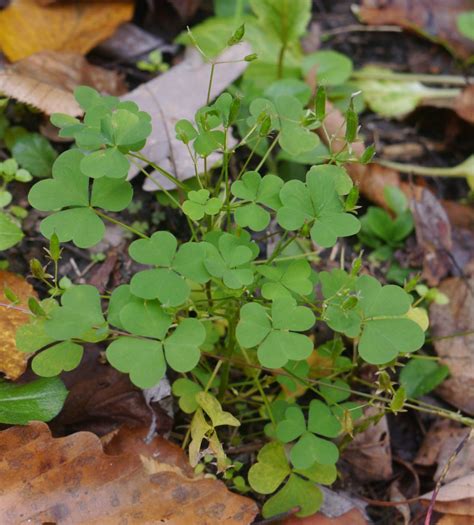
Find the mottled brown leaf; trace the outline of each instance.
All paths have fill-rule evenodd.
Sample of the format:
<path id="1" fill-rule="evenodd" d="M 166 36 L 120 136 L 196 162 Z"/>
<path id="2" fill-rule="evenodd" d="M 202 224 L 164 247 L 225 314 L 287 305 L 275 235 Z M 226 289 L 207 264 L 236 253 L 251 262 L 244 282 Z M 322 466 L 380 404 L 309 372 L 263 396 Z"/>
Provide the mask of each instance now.
<path id="1" fill-rule="evenodd" d="M 9 379 L 14 380 L 19 378 L 25 371 L 30 354 L 25 353 L 17 350 L 15 341 L 16 331 L 19 326 L 28 322 L 29 318 L 27 307 L 27 301 L 29 297 L 36 295 L 30 284 L 26 282 L 24 278 L 20 276 L 6 271 L 0 270 L 0 311 L 0 373 L 3 373 Z M 19 298 L 19 303 L 14 305 L 9 302 L 5 296 L 4 291 L 5 287 L 9 288 Z"/>
<path id="2" fill-rule="evenodd" d="M 170 525 L 213 525 L 217 524 L 242 525 L 251 523 L 257 512 L 256 504 L 249 499 L 229 492 L 223 483 L 212 479 L 192 478 L 187 476 L 175 466 L 160 462 L 159 455 L 154 462 L 156 474 L 149 475 L 141 458 L 133 450 L 116 456 L 104 454 L 99 438 L 92 433 L 82 432 L 58 439 L 52 438 L 46 425 L 42 423 L 34 423 L 26 427 L 13 427 L 0 433 L 0 508 L 2 512 L 2 525 L 17 525 L 21 523 L 56 523 L 60 525 L 150 525 L 158 523 L 166 523 Z"/>
<path id="3" fill-rule="evenodd" d="M 118 95 L 126 93 L 126 87 L 122 77 L 115 72 L 91 64 L 83 57 L 76 53 L 65 53 L 50 51 L 46 51 L 29 56 L 0 72 L 0 92 L 37 108 L 49 115 L 55 112 L 65 113 L 74 116 L 82 115 L 82 111 L 73 95 L 74 88 L 79 85 L 85 85 L 93 87 L 99 91 L 107 94 Z"/>

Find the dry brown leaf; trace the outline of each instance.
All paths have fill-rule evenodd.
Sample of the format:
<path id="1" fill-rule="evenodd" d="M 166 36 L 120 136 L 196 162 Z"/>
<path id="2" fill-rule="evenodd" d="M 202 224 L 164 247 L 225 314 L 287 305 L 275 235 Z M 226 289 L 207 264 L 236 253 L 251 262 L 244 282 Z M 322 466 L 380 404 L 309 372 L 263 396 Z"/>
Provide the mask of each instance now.
<path id="1" fill-rule="evenodd" d="M 194 479 L 175 469 L 164 467 L 161 472 L 148 476 L 139 456 L 133 452 L 116 456 L 104 454 L 99 438 L 92 433 L 80 432 L 63 438 L 53 439 L 46 424 L 35 422 L 26 427 L 13 427 L 0 433 L 0 507 L 2 511 L 2 525 L 17 525 L 21 523 L 56 523 L 60 525 L 115 525 L 122 523 L 129 525 L 152 525 L 158 523 L 166 523 L 170 525 L 213 525 L 220 523 L 227 525 L 243 525 L 251 523 L 257 512 L 256 504 L 250 499 L 229 492 L 222 482 L 210 479 Z"/>
<path id="2" fill-rule="evenodd" d="M 474 123 L 474 85 L 468 85 L 458 96 L 455 101 L 454 106 L 455 112 L 465 120 L 469 122 Z"/>
<path id="3" fill-rule="evenodd" d="M 359 509 L 354 508 L 340 516 L 334 517 L 328 517 L 319 512 L 315 515 L 304 518 L 291 517 L 284 521 L 284 525 L 367 525 L 368 523 L 362 514 Z"/>
<path id="4" fill-rule="evenodd" d="M 418 452 L 414 462 L 418 465 L 428 466 L 438 465 L 434 478 L 437 481 L 442 474 L 445 466 L 453 453 L 469 432 L 469 429 L 453 421 L 440 419 L 435 421 L 429 429 Z M 468 440 L 463 447 L 450 466 L 448 471 L 444 479 L 447 482 L 474 472 L 474 441 Z"/>
<path id="5" fill-rule="evenodd" d="M 460 516 L 448 514 L 444 514 L 437 523 L 437 525 L 472 525 L 472 517 L 470 516 Z"/>
<path id="6" fill-rule="evenodd" d="M 364 431 L 356 435 L 343 454 L 343 459 L 347 461 L 351 466 L 354 474 L 357 478 L 363 481 L 369 481 L 386 480 L 392 477 L 393 473 L 392 466 L 392 459 L 389 430 L 385 414 L 377 424 L 372 425 Z M 365 417 L 374 417 L 380 413 L 380 409 L 376 407 L 370 407 L 365 413 Z"/>
<path id="7" fill-rule="evenodd" d="M 440 396 L 451 404 L 469 414 L 474 416 L 474 333 L 474 278 L 469 279 L 454 277 L 443 281 L 439 287 L 440 291 L 448 296 L 450 301 L 448 305 L 439 305 L 433 304 L 430 309 L 430 320 L 435 349 L 443 364 L 447 365 L 450 370 L 450 375 L 437 390 Z M 437 339 L 437 338 L 465 332 L 471 332 L 466 335 Z"/>
<path id="8" fill-rule="evenodd" d="M 472 521 L 474 517 L 474 473 L 460 478 L 459 478 L 441 487 L 436 497 L 434 508 L 438 513 L 466 516 L 470 516 Z M 421 496 L 421 501 L 427 502 L 431 501 L 433 493 L 432 492 Z"/>
<path id="9" fill-rule="evenodd" d="M 17 61 L 35 53 L 46 50 L 52 50 L 85 54 L 93 48 L 100 42 L 111 36 L 119 25 L 130 20 L 133 14 L 134 4 L 132 0 L 125 2 L 104 0 L 103 2 L 77 2 L 46 6 L 41 6 L 34 0 L 13 0 L 6 9 L 0 11 L 0 48 L 10 61 Z"/>
<path id="10" fill-rule="evenodd" d="M 431 286 L 435 286 L 439 284 L 440 280 L 448 275 L 452 267 L 452 256 L 451 254 L 453 245 L 451 233 L 451 225 L 446 211 L 431 191 L 420 187 L 418 192 L 413 191 L 410 201 L 410 205 L 413 215 L 418 246 L 423 251 L 423 269 L 422 276 L 427 283 Z"/>
<path id="11" fill-rule="evenodd" d="M 472 10 L 472 0 L 466 0 L 371 0 L 363 0 L 358 14 L 364 22 L 374 25 L 394 24 L 421 34 L 432 40 L 440 43 L 462 58 L 466 59 L 474 53 L 474 42 L 460 34 L 457 28 L 457 16 L 462 12 Z"/>
<path id="12" fill-rule="evenodd" d="M 23 277 L 6 271 L 0 270 L 0 311 L 0 372 L 4 374 L 8 379 L 15 380 L 19 378 L 24 372 L 27 366 L 28 359 L 30 355 L 17 350 L 15 341 L 16 331 L 19 326 L 29 321 L 29 315 L 26 310 L 28 298 L 36 295 L 31 285 L 25 281 Z M 5 286 L 13 291 L 20 301 L 17 305 L 10 306 L 11 304 L 6 298 L 4 294 Z"/>
<path id="13" fill-rule="evenodd" d="M 46 51 L 29 56 L 0 72 L 0 92 L 37 108 L 49 115 L 55 112 L 65 113 L 72 116 L 82 115 L 82 111 L 73 95 L 74 88 L 79 85 L 86 85 L 94 88 L 101 92 L 112 95 L 121 95 L 127 91 L 123 78 L 115 72 L 91 64 L 83 57 L 76 53 L 64 53 L 52 51 Z"/>

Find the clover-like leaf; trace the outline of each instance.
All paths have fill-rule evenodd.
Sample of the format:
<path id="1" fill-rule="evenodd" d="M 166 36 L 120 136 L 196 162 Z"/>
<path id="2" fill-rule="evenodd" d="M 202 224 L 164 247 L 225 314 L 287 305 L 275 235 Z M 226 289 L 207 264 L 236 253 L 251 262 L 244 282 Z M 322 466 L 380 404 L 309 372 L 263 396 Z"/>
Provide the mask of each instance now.
<path id="1" fill-rule="evenodd" d="M 251 284 L 254 278 L 254 273 L 250 263 L 258 254 L 258 248 L 255 243 L 249 242 L 243 237 L 238 237 L 229 233 L 215 232 L 219 235 L 214 236 L 208 235 L 205 239 L 210 241 L 206 247 L 207 251 L 204 263 L 206 269 L 211 276 L 221 279 L 228 288 L 234 289 L 238 289 Z"/>
<path id="2" fill-rule="evenodd" d="M 206 336 L 205 328 L 199 320 L 191 318 L 182 320 L 173 333 L 164 341 L 164 347 L 166 359 L 168 363 L 175 371 L 182 372 L 187 372 L 193 369 L 198 364 L 200 357 L 200 352 L 199 347 L 204 343 Z"/>
<path id="3" fill-rule="evenodd" d="M 84 157 L 80 163 L 80 168 L 83 173 L 89 177 L 94 178 L 104 177 L 122 179 L 127 176 L 130 165 L 128 160 L 124 154 L 116 147 L 112 147 L 96 151 Z"/>
<path id="4" fill-rule="evenodd" d="M 302 517 L 313 515 L 321 506 L 323 502 L 323 495 L 320 489 L 312 481 L 308 481 L 295 474 L 291 474 L 287 482 L 284 487 L 266 501 L 262 509 L 262 515 L 266 518 L 285 513 L 292 509 L 297 508 L 299 509 L 295 516 Z"/>
<path id="5" fill-rule="evenodd" d="M 40 228 L 42 234 L 49 239 L 55 232 L 61 242 L 73 241 L 79 248 L 88 248 L 98 243 L 102 238 L 105 232 L 105 227 L 102 220 L 97 216 L 92 207 L 99 207 L 111 211 L 119 211 L 127 207 L 132 198 L 132 188 L 129 182 L 123 180 L 103 179 L 95 180 L 92 187 L 91 197 L 89 199 L 89 178 L 80 171 L 80 164 L 84 156 L 78 149 L 67 151 L 58 157 L 53 166 L 53 178 L 39 182 L 32 187 L 29 194 L 29 200 L 32 206 L 42 211 L 57 211 L 42 221 Z"/>
<path id="6" fill-rule="evenodd" d="M 108 346 L 106 353 L 107 359 L 112 366 L 121 372 L 125 373 L 129 373 L 131 381 L 137 386 L 141 388 L 150 388 L 158 384 L 161 379 L 164 375 L 166 370 L 166 365 L 163 353 L 162 342 L 130 337 L 119 337 Z"/>
<path id="7" fill-rule="evenodd" d="M 173 383 L 172 390 L 173 395 L 179 398 L 178 404 L 181 410 L 186 413 L 190 414 L 196 411 L 199 405 L 196 399 L 196 394 L 202 391 L 203 387 L 198 383 L 185 378 L 179 378 Z"/>
<path id="8" fill-rule="evenodd" d="M 239 427 L 240 423 L 238 419 L 234 417 L 231 413 L 223 410 L 218 400 L 208 392 L 201 392 L 196 395 L 196 399 L 199 405 L 210 419 L 214 428 L 218 426 L 225 425 Z"/>
<path id="9" fill-rule="evenodd" d="M 319 245 L 325 247 L 333 246 L 336 242 L 338 237 L 350 236 L 358 232 L 360 228 L 360 223 L 356 217 L 344 211 L 343 205 L 336 188 L 336 180 L 329 171 L 318 172 L 309 170 L 306 177 L 306 184 L 297 180 L 293 180 L 286 183 L 280 192 L 280 196 L 283 206 L 278 210 L 277 217 L 278 223 L 287 230 L 298 230 L 305 222 L 311 224 L 311 238 Z"/>
<path id="10" fill-rule="evenodd" d="M 73 338 L 84 338 L 85 334 L 94 328 L 101 328 L 106 324 L 102 312 L 100 298 L 98 290 L 94 287 L 90 285 L 77 285 L 67 289 L 64 293 L 61 299 L 61 307 L 53 309 L 50 314 L 50 318 L 45 321 L 44 327 L 47 335 L 56 340 L 65 340 Z"/>
<path id="11" fill-rule="evenodd" d="M 257 456 L 257 462 L 252 465 L 249 471 L 248 476 L 249 483 L 253 490 L 261 494 L 270 494 L 274 492 L 291 472 L 285 452 L 284 446 L 278 442 L 270 442 L 263 446 L 260 450 Z"/>
<path id="12" fill-rule="evenodd" d="M 178 250 L 174 258 L 172 265 L 174 270 L 184 277 L 200 284 L 203 284 L 209 281 L 211 277 L 205 266 L 204 262 L 206 258 L 207 251 L 206 247 L 208 243 L 202 242 L 189 242 L 181 245 Z"/>
<path id="13" fill-rule="evenodd" d="M 257 354 L 261 365 L 271 368 L 279 368 L 285 365 L 290 359 L 296 361 L 305 359 L 311 354 L 313 347 L 311 340 L 307 337 L 296 332 L 305 331 L 311 328 L 315 321 L 314 315 L 307 307 L 297 306 L 295 301 L 291 298 L 279 298 L 272 303 L 271 314 L 259 303 L 248 303 L 241 308 L 239 321 L 236 331 L 237 342 L 244 348 L 258 347 Z"/>
<path id="14" fill-rule="evenodd" d="M 234 213 L 236 222 L 242 227 L 248 227 L 254 231 L 262 231 L 267 227 L 270 221 L 270 214 L 262 205 L 274 210 L 281 206 L 279 195 L 283 182 L 281 178 L 273 175 L 267 175 L 262 178 L 256 171 L 245 172 L 241 179 L 233 183 L 231 189 L 232 194 L 240 199 L 251 202 L 242 205 L 236 209 Z"/>
<path id="15" fill-rule="evenodd" d="M 418 324 L 407 317 L 412 301 L 412 297 L 400 287 L 392 285 L 382 286 L 375 278 L 368 276 L 360 276 L 355 285 L 360 296 L 359 304 L 364 316 L 362 331 L 359 343 L 359 352 L 362 358 L 372 364 L 379 364 L 386 363 L 397 357 L 399 353 L 413 352 L 421 347 L 424 342 L 424 332 Z"/>
<path id="16" fill-rule="evenodd" d="M 301 296 L 306 296 L 312 293 L 313 289 L 313 282 L 311 279 L 312 270 L 310 265 L 305 259 L 295 260 L 296 261 L 278 263 L 274 266 L 264 265 L 259 265 L 256 270 L 265 278 L 261 288 L 262 295 L 267 299 L 274 300 L 280 297 L 290 297 L 294 294 Z"/>
<path id="17" fill-rule="evenodd" d="M 206 215 L 212 216 L 218 214 L 222 207 L 222 201 L 219 199 L 214 197 L 210 198 L 210 192 L 204 188 L 196 191 L 190 191 L 188 194 L 188 200 L 185 201 L 182 206 L 183 212 L 193 220 L 197 221 L 201 219 Z"/>
<path id="18" fill-rule="evenodd" d="M 68 341 L 63 341 L 44 350 L 33 358 L 32 365 L 32 370 L 38 375 L 44 377 L 51 377 L 59 375 L 63 371 L 70 371 L 76 368 L 79 364 L 83 355 L 83 349 L 81 345 Z"/>

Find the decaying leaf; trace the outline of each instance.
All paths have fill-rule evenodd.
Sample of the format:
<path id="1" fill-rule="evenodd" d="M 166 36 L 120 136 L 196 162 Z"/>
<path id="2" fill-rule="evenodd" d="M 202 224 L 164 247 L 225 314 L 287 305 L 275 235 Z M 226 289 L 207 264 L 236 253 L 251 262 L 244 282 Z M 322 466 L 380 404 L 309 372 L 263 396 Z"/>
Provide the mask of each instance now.
<path id="1" fill-rule="evenodd" d="M 252 500 L 229 492 L 223 483 L 212 479 L 191 478 L 175 466 L 160 460 L 159 454 L 154 462 L 156 474 L 149 475 L 138 454 L 132 451 L 115 456 L 105 454 L 99 439 L 93 433 L 81 432 L 63 438 L 53 439 L 46 424 L 34 423 L 26 427 L 13 427 L 0 433 L 0 507 L 2 511 L 2 525 L 16 525 L 20 523 L 57 523 L 72 525 L 115 525 L 119 523 L 138 525 L 161 523 L 176 525 L 212 525 L 216 523 L 241 525 L 251 523 L 257 512 L 257 507 Z"/>
<path id="2" fill-rule="evenodd" d="M 441 359 L 441 363 L 447 365 L 450 371 L 450 377 L 444 381 L 437 391 L 446 401 L 469 414 L 474 416 L 474 334 L 474 278 L 465 278 L 453 277 L 443 281 L 439 287 L 440 291 L 448 296 L 450 302 L 446 305 L 439 305 L 433 304 L 430 309 L 430 318 L 435 349 Z"/>
<path id="3" fill-rule="evenodd" d="M 450 420 L 436 420 L 429 429 L 426 435 L 415 459 L 416 465 L 431 466 L 437 464 L 437 469 L 434 478 L 436 481 L 440 478 L 447 463 L 454 452 L 469 432 L 468 428 Z M 444 477 L 444 481 L 447 482 L 474 472 L 474 442 L 471 440 L 467 440 L 459 453 L 451 464 L 447 473 Z"/>
<path id="4" fill-rule="evenodd" d="M 82 111 L 73 95 L 74 88 L 79 85 L 86 85 L 94 88 L 103 93 L 114 95 L 120 95 L 127 91 L 122 77 L 115 72 L 91 64 L 83 57 L 76 53 L 64 53 L 52 51 L 45 51 L 30 56 L 0 71 L 0 92 L 21 102 L 29 104 L 49 115 L 55 112 L 65 113 L 72 116 L 82 115 Z"/>
<path id="5" fill-rule="evenodd" d="M 446 211 L 432 192 L 424 188 L 420 188 L 420 191 L 413 192 L 413 197 L 410 201 L 410 205 L 413 215 L 418 246 L 420 247 L 423 253 L 423 277 L 429 285 L 434 286 L 438 284 L 442 278 L 447 276 L 452 266 L 451 252 L 453 244 L 451 234 L 451 225 Z"/>
<path id="6" fill-rule="evenodd" d="M 469 516 L 471 520 L 474 518 L 474 473 L 450 482 L 441 487 L 436 497 L 434 508 L 437 512 L 454 515 Z M 433 492 L 421 496 L 423 502 L 431 501 Z"/>
<path id="7" fill-rule="evenodd" d="M 19 326 L 29 321 L 29 315 L 27 309 L 27 301 L 29 297 L 36 295 L 30 284 L 25 281 L 23 277 L 17 275 L 6 271 L 0 270 L 0 372 L 4 374 L 9 379 L 15 380 L 19 378 L 25 371 L 30 354 L 19 351 L 16 347 L 15 337 L 16 331 Z M 19 302 L 13 305 L 8 301 L 5 295 L 5 287 L 13 292 L 17 297 Z"/>
<path id="8" fill-rule="evenodd" d="M 289 518 L 284 521 L 284 525 L 365 525 L 369 524 L 359 510 L 355 508 L 337 517 L 329 517 L 320 512 L 316 513 L 315 515 L 304 518 Z"/>
<path id="9" fill-rule="evenodd" d="M 35 0 L 12 0 L 9 6 L 0 12 L 0 48 L 10 61 L 17 61 L 37 52 L 48 50 L 52 50 L 84 54 L 111 35 L 120 24 L 129 21 L 133 14 L 134 2 L 106 0 L 99 2 L 68 2 L 49 6 L 41 5 Z"/>
<path id="10" fill-rule="evenodd" d="M 194 119 L 195 112 L 205 104 L 211 65 L 203 62 L 202 58 L 194 49 L 190 49 L 185 60 L 165 73 L 147 83 L 143 84 L 123 97 L 124 100 L 132 100 L 143 110 L 151 114 L 153 131 L 141 153 L 145 157 L 158 164 L 182 181 L 195 175 L 194 165 L 185 146 L 176 139 L 175 124 L 180 119 Z M 247 62 L 236 62 L 250 52 L 249 45 L 242 43 L 228 49 L 216 60 L 223 63 L 217 66 L 211 93 L 211 101 L 246 70 Z M 165 189 L 174 188 L 174 184 L 156 171 L 151 174 Z M 146 191 L 157 191 L 157 186 L 148 178 L 143 186 Z M 219 159 L 219 155 L 211 155 L 208 160 L 210 166 Z M 137 175 L 139 168 L 133 166 L 130 175 Z M 202 159 L 199 163 L 199 170 L 203 168 Z"/>
<path id="11" fill-rule="evenodd" d="M 344 452 L 343 457 L 351 466 L 355 476 L 362 481 L 388 480 L 393 474 L 392 467 L 392 458 L 390 446 L 390 436 L 386 416 L 383 416 L 376 424 L 372 424 L 364 431 L 355 435 L 354 439 Z M 370 407 L 365 413 L 365 418 L 374 417 L 380 414 L 380 410 L 375 407 Z"/>
<path id="12" fill-rule="evenodd" d="M 430 0 L 388 0 L 363 0 L 358 14 L 364 22 L 373 25 L 394 24 L 421 34 L 429 39 L 442 44 L 460 57 L 465 59 L 474 53 L 474 42 L 461 34 L 457 27 L 457 16 L 461 13 L 473 9 L 471 0 Z"/>

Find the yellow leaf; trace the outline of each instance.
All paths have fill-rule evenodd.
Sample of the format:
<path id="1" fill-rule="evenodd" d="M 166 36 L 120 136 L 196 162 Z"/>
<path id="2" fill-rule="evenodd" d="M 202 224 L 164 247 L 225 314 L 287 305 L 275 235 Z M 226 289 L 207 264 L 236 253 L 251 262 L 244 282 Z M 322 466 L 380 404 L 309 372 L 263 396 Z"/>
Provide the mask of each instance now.
<path id="1" fill-rule="evenodd" d="M 20 351 L 16 348 L 15 337 L 16 331 L 19 326 L 28 322 L 29 318 L 27 307 L 27 301 L 29 297 L 36 295 L 30 284 L 25 281 L 23 277 L 16 275 L 12 273 L 0 270 L 0 372 L 4 374 L 9 379 L 16 380 L 22 375 L 26 368 L 29 356 L 32 355 Z M 9 302 L 5 296 L 4 291 L 5 287 L 9 288 L 19 298 L 19 303 L 14 305 Z"/>
<path id="2" fill-rule="evenodd" d="M 73 52 L 85 54 L 102 41 L 111 36 L 119 25 L 131 19 L 133 14 L 134 5 L 133 1 L 75 2 L 46 6 L 39 5 L 36 0 L 12 0 L 9 6 L 0 12 L 0 48 L 10 61 L 17 61 L 37 52 L 47 50 Z"/>
<path id="3" fill-rule="evenodd" d="M 429 326 L 429 319 L 427 311 L 423 308 L 419 307 L 410 308 L 406 315 L 406 317 L 416 323 L 421 327 L 423 331 L 427 330 Z"/>

